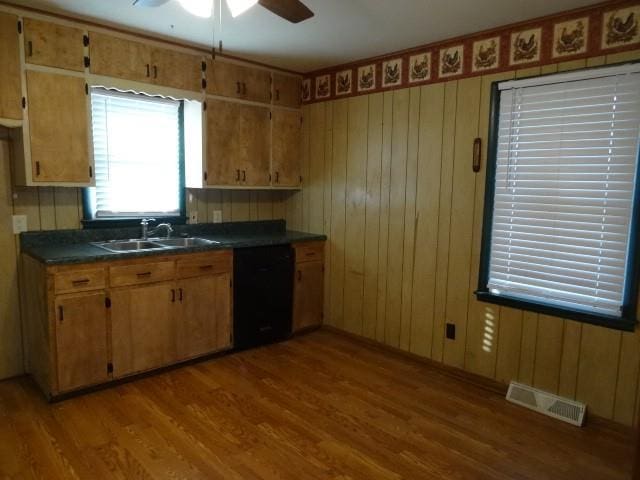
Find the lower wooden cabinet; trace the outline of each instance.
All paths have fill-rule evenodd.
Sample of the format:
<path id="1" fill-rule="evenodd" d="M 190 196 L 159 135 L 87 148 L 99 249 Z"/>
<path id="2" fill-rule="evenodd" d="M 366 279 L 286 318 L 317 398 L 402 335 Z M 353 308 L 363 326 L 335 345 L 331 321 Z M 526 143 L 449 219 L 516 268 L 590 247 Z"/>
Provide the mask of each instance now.
<path id="1" fill-rule="evenodd" d="M 55 301 L 55 329 L 56 365 L 58 389 L 62 391 L 68 391 L 81 387 L 105 382 L 109 379 L 107 366 L 108 362 L 108 349 L 106 295 L 104 291 L 56 296 Z"/>
<path id="2" fill-rule="evenodd" d="M 307 329 L 320 326 L 323 320 L 324 291 L 324 265 L 323 256 L 324 242 L 305 242 L 294 245 L 296 256 L 294 287 L 293 328 L 294 333 Z"/>
<path id="3" fill-rule="evenodd" d="M 177 304 L 179 312 L 176 316 L 178 320 L 177 329 L 177 350 L 179 359 L 187 359 L 197 357 L 212 351 L 231 347 L 231 304 L 232 300 L 231 273 L 224 273 L 180 280 L 178 284 L 177 295 Z"/>
<path id="4" fill-rule="evenodd" d="M 174 363 L 177 359 L 175 340 L 176 332 L 176 312 L 172 301 L 175 297 L 175 286 L 172 281 L 144 286 L 114 289 L 110 294 L 111 303 L 112 347 L 113 356 L 112 361 L 114 379 L 164 366 Z"/>
<path id="5" fill-rule="evenodd" d="M 31 294 L 23 302 L 26 341 L 28 348 L 27 369 L 49 398 L 69 392 L 173 364 L 185 360 L 231 348 L 233 254 L 230 249 L 211 252 L 166 256 L 77 265 L 47 266 L 27 255 L 23 256 L 25 286 Z"/>

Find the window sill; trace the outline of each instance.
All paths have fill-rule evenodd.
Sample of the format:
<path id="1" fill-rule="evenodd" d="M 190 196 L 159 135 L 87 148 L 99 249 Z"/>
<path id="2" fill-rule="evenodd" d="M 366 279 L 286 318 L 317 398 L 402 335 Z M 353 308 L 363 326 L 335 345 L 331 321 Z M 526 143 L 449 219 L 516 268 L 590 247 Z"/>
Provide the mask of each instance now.
<path id="1" fill-rule="evenodd" d="M 85 219 L 81 221 L 84 229 L 116 228 L 139 227 L 142 217 L 137 217 L 135 218 L 112 218 L 90 219 Z M 176 216 L 172 217 L 158 217 L 157 219 L 158 223 L 169 223 L 173 225 L 184 225 L 187 223 L 188 217 L 184 216 Z"/>
<path id="2" fill-rule="evenodd" d="M 637 321 L 633 318 L 608 316 L 561 308 L 553 305 L 528 301 L 502 295 L 495 295 L 487 291 L 476 291 L 475 294 L 479 301 L 510 307 L 558 317 L 600 326 L 616 330 L 627 331 L 634 332 Z"/>

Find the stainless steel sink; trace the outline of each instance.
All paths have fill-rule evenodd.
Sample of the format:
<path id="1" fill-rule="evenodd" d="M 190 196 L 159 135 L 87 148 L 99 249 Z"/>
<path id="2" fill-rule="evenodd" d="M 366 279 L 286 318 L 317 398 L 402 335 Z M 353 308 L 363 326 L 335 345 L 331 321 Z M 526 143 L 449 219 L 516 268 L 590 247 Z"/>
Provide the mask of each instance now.
<path id="1" fill-rule="evenodd" d="M 117 240 L 119 241 L 101 242 L 94 243 L 92 244 L 111 252 L 117 252 L 138 251 L 162 249 L 166 248 L 166 247 L 155 242 L 143 240 Z"/>
<path id="2" fill-rule="evenodd" d="M 105 242 L 95 242 L 93 245 L 108 251 L 117 253 L 126 252 L 158 250 L 174 248 L 184 248 L 196 246 L 210 245 L 220 243 L 218 241 L 192 237 L 186 238 L 176 238 L 164 239 L 156 238 L 145 240 L 140 239 L 124 240 L 117 240 Z"/>
<path id="3" fill-rule="evenodd" d="M 209 240 L 201 238 L 190 237 L 188 238 L 181 238 L 159 239 L 154 239 L 153 242 L 154 242 L 167 247 L 180 247 L 184 248 L 188 247 L 208 245 L 217 244 L 221 242 L 213 240 Z"/>

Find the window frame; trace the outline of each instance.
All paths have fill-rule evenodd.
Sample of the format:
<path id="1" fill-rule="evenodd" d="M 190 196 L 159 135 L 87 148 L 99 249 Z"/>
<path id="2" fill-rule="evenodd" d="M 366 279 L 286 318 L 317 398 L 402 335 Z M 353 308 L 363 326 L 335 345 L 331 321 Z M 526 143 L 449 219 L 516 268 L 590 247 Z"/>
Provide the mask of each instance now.
<path id="1" fill-rule="evenodd" d="M 479 301 L 540 313 L 623 331 L 634 331 L 637 322 L 638 294 L 640 266 L 640 236 L 638 230 L 640 223 L 640 166 L 636 169 L 635 188 L 633 202 L 634 206 L 630 224 L 629 255 L 625 272 L 625 285 L 624 300 L 621 309 L 621 316 L 616 316 L 587 312 L 544 302 L 538 302 L 511 296 L 493 294 L 487 287 L 489 279 L 489 266 L 491 258 L 491 248 L 497 161 L 500 100 L 499 84 L 509 80 L 500 80 L 492 83 L 491 87 L 490 108 L 483 219 L 480 256 L 480 264 L 477 289 L 474 293 Z M 635 61 L 581 69 L 590 70 L 640 63 L 640 61 Z M 547 77 L 556 73 L 541 75 L 535 75 L 518 79 Z M 640 148 L 636 162 L 640 162 Z"/>
<path id="2" fill-rule="evenodd" d="M 186 209 L 186 187 L 185 154 L 185 137 L 184 114 L 184 100 L 179 100 L 180 104 L 178 112 L 179 162 L 178 171 L 179 193 L 179 215 L 165 216 L 158 216 L 157 219 L 176 225 L 183 225 L 187 223 L 188 219 Z M 95 187 L 87 187 L 82 189 L 82 195 L 83 217 L 81 221 L 83 228 L 90 229 L 123 227 L 132 227 L 139 226 L 142 219 L 153 215 L 141 216 L 131 216 L 94 218 L 91 212 L 91 202 L 89 188 Z"/>

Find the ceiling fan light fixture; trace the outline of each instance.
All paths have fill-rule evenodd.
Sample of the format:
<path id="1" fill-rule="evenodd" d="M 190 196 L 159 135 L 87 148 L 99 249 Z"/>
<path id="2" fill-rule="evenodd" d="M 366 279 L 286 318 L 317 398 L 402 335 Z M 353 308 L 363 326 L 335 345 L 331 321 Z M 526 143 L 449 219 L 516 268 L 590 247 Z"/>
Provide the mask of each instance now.
<path id="1" fill-rule="evenodd" d="M 227 4 L 231 13 L 232 17 L 236 17 L 243 13 L 258 3 L 258 0 L 227 0 Z"/>
<path id="2" fill-rule="evenodd" d="M 213 4 L 213 0 L 178 0 L 182 7 L 189 13 L 199 17 L 205 18 L 209 18 L 212 14 Z"/>

